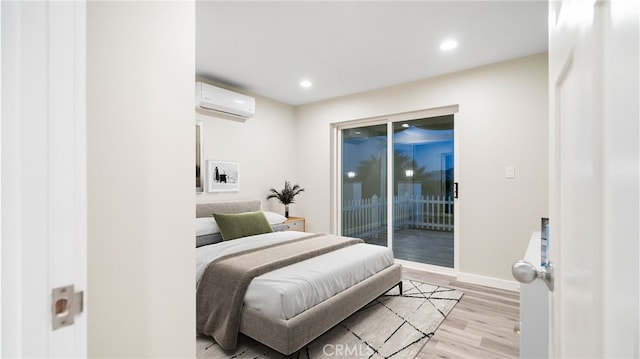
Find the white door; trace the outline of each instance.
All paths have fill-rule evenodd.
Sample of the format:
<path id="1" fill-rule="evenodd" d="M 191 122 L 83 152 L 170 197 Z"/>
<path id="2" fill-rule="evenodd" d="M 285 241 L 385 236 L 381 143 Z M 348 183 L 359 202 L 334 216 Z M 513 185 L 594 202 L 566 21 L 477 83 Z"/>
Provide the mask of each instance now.
<path id="1" fill-rule="evenodd" d="M 1 2 L 2 67 L 2 101 L 1 184 L 2 280 L 1 357 L 86 357 L 86 311 L 74 316 L 64 315 L 86 302 L 86 218 L 85 71 L 85 4 L 81 2 Z M 83 301 L 70 292 L 61 293 L 61 301 L 52 301 L 52 289 L 73 284 L 75 291 L 84 291 Z M 73 319 L 74 325 L 53 329 L 53 316 L 60 321 Z"/>
<path id="2" fill-rule="evenodd" d="M 638 357 L 638 288 L 639 284 L 638 183 L 638 79 L 638 0 L 587 1 L 550 1 L 549 10 L 550 164 L 550 257 L 556 268 L 555 289 L 551 294 L 550 333 L 550 356 L 560 358 L 583 358 Z"/>

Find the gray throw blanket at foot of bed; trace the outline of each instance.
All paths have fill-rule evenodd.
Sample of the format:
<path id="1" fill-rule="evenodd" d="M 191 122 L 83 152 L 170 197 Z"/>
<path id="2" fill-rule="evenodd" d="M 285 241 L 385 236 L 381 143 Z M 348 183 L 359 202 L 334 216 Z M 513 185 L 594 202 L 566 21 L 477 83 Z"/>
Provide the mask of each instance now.
<path id="1" fill-rule="evenodd" d="M 204 272 L 196 293 L 197 315 L 197 333 L 209 335 L 224 349 L 234 349 L 236 346 L 244 297 L 249 284 L 254 277 L 285 266 L 336 250 L 344 247 L 364 242 L 359 239 L 322 234 L 318 234 L 307 237 L 254 249 L 243 251 L 216 259 L 209 264 Z"/>

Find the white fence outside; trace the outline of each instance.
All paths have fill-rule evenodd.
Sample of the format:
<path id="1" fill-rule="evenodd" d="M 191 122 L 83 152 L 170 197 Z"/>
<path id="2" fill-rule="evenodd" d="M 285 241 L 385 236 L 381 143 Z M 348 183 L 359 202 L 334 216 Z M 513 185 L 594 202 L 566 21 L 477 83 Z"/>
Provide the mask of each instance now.
<path id="1" fill-rule="evenodd" d="M 453 232 L 454 225 L 453 218 L 453 208 L 454 202 L 452 197 L 428 196 L 413 197 L 409 196 L 395 196 L 393 200 L 394 230 L 405 228 L 413 228 Z M 344 200 L 342 210 L 342 235 L 363 238 L 375 237 L 386 232 L 387 220 L 387 199 L 383 197 L 379 198 L 375 195 L 370 199 Z"/>

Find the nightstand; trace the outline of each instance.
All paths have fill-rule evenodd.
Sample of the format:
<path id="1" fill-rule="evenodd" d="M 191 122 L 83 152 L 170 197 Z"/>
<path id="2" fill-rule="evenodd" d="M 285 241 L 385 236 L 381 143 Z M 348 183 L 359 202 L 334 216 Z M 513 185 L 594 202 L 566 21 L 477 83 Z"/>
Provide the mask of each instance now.
<path id="1" fill-rule="evenodd" d="M 306 230 L 306 225 L 305 218 L 301 217 L 290 217 L 286 220 L 285 220 L 284 224 L 288 225 L 289 227 L 288 231 L 298 231 L 305 232 Z"/>

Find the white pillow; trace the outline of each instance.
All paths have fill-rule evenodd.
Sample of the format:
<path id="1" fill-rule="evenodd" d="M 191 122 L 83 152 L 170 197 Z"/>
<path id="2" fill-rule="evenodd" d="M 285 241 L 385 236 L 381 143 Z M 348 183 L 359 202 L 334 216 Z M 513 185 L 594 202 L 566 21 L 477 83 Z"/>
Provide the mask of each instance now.
<path id="1" fill-rule="evenodd" d="M 202 218 L 196 218 L 196 236 L 206 235 L 220 232 L 218 226 L 213 217 L 204 217 Z"/>
<path id="2" fill-rule="evenodd" d="M 273 212 L 267 211 L 263 211 L 267 220 L 271 225 L 283 223 L 283 222 L 288 219 L 284 216 L 280 214 Z"/>

